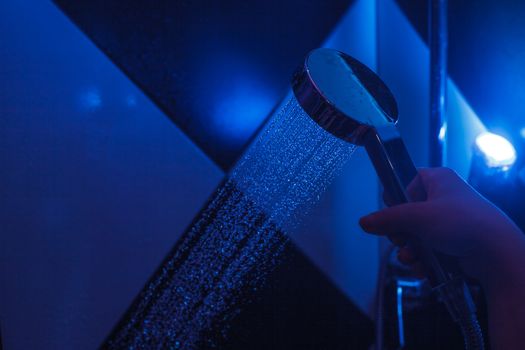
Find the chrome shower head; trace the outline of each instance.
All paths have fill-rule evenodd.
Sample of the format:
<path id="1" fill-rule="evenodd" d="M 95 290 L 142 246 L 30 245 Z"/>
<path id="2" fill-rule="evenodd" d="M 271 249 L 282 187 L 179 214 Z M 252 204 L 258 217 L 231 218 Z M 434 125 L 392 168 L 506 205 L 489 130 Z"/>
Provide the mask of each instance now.
<path id="1" fill-rule="evenodd" d="M 338 137 L 354 144 L 364 146 L 389 197 L 396 203 L 402 203 L 410 200 L 406 190 L 411 181 L 416 177 L 417 171 L 395 126 L 398 119 L 398 111 L 395 99 L 389 89 L 375 73 L 357 60 L 337 50 L 322 48 L 311 51 L 292 79 L 292 85 L 295 96 L 304 111 L 325 130 Z"/>
<path id="2" fill-rule="evenodd" d="M 394 97 L 388 88 L 376 74 L 363 64 L 351 57 L 341 52 L 330 49 L 323 48 L 314 50 L 308 54 L 304 63 L 294 76 L 292 83 L 294 93 L 299 103 L 308 115 L 313 119 L 323 128 L 338 137 L 356 144 L 363 144 L 363 137 L 370 128 L 379 128 L 394 125 L 398 118 L 397 104 Z"/>

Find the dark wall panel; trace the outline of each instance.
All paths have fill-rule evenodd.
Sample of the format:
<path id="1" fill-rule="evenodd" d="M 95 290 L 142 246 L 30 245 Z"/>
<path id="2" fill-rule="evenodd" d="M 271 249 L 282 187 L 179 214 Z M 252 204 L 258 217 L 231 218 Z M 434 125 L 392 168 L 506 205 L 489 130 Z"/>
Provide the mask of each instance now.
<path id="1" fill-rule="evenodd" d="M 228 169 L 237 158 L 247 142 L 288 89 L 290 76 L 308 51 L 320 45 L 352 1 L 347 0 L 303 1 L 298 0 L 280 1 L 242 1 L 238 0 L 216 1 L 159 1 L 137 0 L 132 1 L 100 0 L 86 1 L 54 0 L 57 5 L 202 149 L 224 169 Z"/>

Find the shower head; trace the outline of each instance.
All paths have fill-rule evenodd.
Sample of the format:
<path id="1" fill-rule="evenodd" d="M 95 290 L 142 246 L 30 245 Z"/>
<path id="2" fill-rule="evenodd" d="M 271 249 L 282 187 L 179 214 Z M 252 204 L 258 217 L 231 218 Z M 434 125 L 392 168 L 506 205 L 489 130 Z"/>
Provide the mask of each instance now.
<path id="1" fill-rule="evenodd" d="M 399 204 L 414 200 L 407 191 L 409 184 L 416 179 L 417 171 L 395 126 L 398 118 L 397 104 L 391 92 L 376 74 L 354 58 L 335 50 L 323 48 L 311 51 L 293 78 L 292 84 L 295 97 L 304 111 L 321 127 L 335 136 L 357 145 L 364 146 L 380 180 L 392 204 Z M 476 320 L 474 307 L 467 287 L 461 278 L 461 272 L 455 260 L 435 252 L 427 244 L 414 237 L 407 237 L 409 245 L 415 249 L 425 268 L 431 284 L 438 292 L 453 319 L 459 322 L 464 333 L 466 344 L 477 344 L 479 349 L 483 349 L 483 338 Z"/>
<path id="2" fill-rule="evenodd" d="M 335 136 L 357 145 L 364 146 L 388 197 L 390 204 L 400 204 L 414 200 L 407 191 L 409 185 L 417 177 L 417 170 L 395 126 L 398 119 L 397 105 L 391 92 L 378 76 L 363 64 L 348 55 L 332 49 L 321 48 L 311 51 L 307 56 L 304 63 L 293 77 L 292 84 L 295 96 L 303 110 L 321 127 Z M 431 251 L 412 239 L 412 244 L 422 250 L 433 275 L 432 279 L 438 284 L 448 281 L 449 277 Z"/>
<path id="3" fill-rule="evenodd" d="M 376 74 L 359 61 L 337 50 L 322 48 L 311 51 L 292 79 L 292 85 L 295 96 L 303 110 L 321 127 L 337 137 L 357 145 L 364 146 L 389 197 L 396 203 L 402 203 L 410 200 L 406 190 L 411 181 L 416 177 L 417 171 L 395 126 L 398 119 L 398 111 L 395 99 L 389 89 Z"/>
<path id="4" fill-rule="evenodd" d="M 398 118 L 397 104 L 394 97 L 388 88 L 376 74 L 363 64 L 348 55 L 332 49 L 321 48 L 310 52 L 306 58 L 304 63 L 294 76 L 292 84 L 295 95 L 299 103 L 308 115 L 323 128 L 336 136 L 356 144 L 363 144 L 363 137 L 370 128 L 379 128 L 394 125 Z"/>
<path id="5" fill-rule="evenodd" d="M 407 190 L 412 181 L 417 178 L 417 170 L 395 126 L 398 119 L 398 111 L 395 99 L 389 89 L 375 73 L 355 59 L 337 50 L 322 48 L 311 51 L 307 56 L 304 63 L 293 76 L 292 85 L 295 96 L 303 110 L 321 127 L 337 137 L 365 148 L 391 204 L 399 204 L 424 198 L 411 198 Z M 412 239 L 412 244 L 422 251 L 426 265 L 430 268 L 433 279 L 437 286 L 451 279 L 432 252 L 416 240 Z M 418 196 L 423 191 L 419 187 Z"/>

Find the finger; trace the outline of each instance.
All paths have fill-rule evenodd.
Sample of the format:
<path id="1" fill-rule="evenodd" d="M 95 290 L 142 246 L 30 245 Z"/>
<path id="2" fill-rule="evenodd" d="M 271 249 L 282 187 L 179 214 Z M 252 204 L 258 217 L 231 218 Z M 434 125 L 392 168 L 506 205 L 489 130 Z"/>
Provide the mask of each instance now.
<path id="1" fill-rule="evenodd" d="M 408 186 L 406 191 L 410 201 L 420 202 L 421 201 L 425 201 L 427 198 L 427 182 L 422 177 L 420 172 L 411 182 Z"/>
<path id="2" fill-rule="evenodd" d="M 464 187 L 465 182 L 453 169 L 445 167 L 440 167 L 438 168 L 422 168 L 418 170 L 419 182 L 425 190 L 429 199 L 434 199 L 448 193 L 452 190 Z M 414 182 L 414 186 L 417 187 L 417 182 Z"/>
<path id="3" fill-rule="evenodd" d="M 395 235 L 401 233 L 405 233 L 409 235 L 421 233 L 418 231 L 426 231 L 422 229 L 429 224 L 428 216 L 430 215 L 428 210 L 426 210 L 425 203 L 415 203 L 408 203 L 386 208 L 363 217 L 360 219 L 359 223 L 363 230 L 370 233 L 389 235 Z"/>
<path id="4" fill-rule="evenodd" d="M 407 192 L 413 201 L 423 201 L 429 198 L 433 198 L 436 192 L 439 192 L 439 189 L 436 191 L 443 179 L 442 179 L 450 169 L 446 168 L 425 168 L 421 167 L 423 168 L 418 168 L 418 174 L 410 184 L 407 188 Z"/>

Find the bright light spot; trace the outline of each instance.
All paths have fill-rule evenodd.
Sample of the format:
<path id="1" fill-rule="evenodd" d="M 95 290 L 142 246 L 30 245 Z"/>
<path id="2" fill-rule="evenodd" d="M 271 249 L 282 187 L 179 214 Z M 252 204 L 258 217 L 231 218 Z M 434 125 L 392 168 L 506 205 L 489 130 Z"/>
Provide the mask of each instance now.
<path id="1" fill-rule="evenodd" d="M 514 164 L 516 157 L 516 153 L 515 149 L 509 141 L 503 137 L 489 132 L 485 132 L 477 136 L 475 143 L 478 148 L 484 156 L 487 167 L 499 167 L 507 169 Z"/>
<path id="2" fill-rule="evenodd" d="M 521 137 L 525 138 L 525 127 L 520 129 L 520 133 Z"/>
<path id="3" fill-rule="evenodd" d="M 444 142 L 446 137 L 447 131 L 447 125 L 445 122 L 440 129 L 438 136 L 439 140 L 442 142 Z"/>

